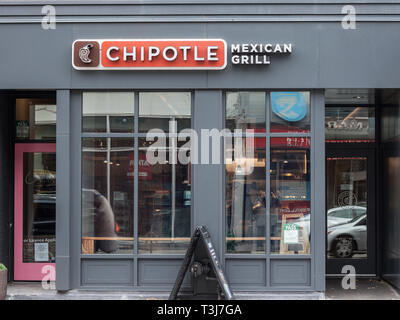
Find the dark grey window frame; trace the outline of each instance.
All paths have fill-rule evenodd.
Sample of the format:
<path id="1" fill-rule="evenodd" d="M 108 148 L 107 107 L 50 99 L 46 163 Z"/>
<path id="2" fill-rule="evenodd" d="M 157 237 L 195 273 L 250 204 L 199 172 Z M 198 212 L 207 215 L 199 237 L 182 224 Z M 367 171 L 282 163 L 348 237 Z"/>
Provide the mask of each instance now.
<path id="1" fill-rule="evenodd" d="M 64 195 L 57 197 L 57 277 L 56 285 L 58 290 L 79 289 L 87 289 L 102 290 L 107 289 L 151 291 L 169 291 L 173 285 L 162 281 L 143 284 L 138 269 L 140 262 L 158 263 L 163 262 L 168 266 L 180 265 L 183 255 L 164 254 L 160 255 L 145 254 L 121 255 L 116 254 L 102 255 L 81 255 L 81 137 L 105 136 L 102 134 L 81 133 L 82 113 L 82 91 L 124 91 L 135 92 L 135 114 L 138 115 L 138 92 L 183 91 L 192 92 L 191 119 L 192 127 L 196 130 L 206 128 L 211 119 L 209 113 L 215 114 L 210 126 L 220 129 L 225 127 L 225 110 L 224 92 L 241 90 L 196 90 L 175 89 L 173 90 L 150 90 L 57 90 L 58 119 L 57 128 L 57 138 L 58 194 Z M 311 255 L 274 255 L 262 257 L 258 254 L 225 255 L 225 195 L 225 165 L 192 165 L 192 186 L 191 229 L 196 224 L 215 219 L 215 225 L 211 227 L 213 240 L 228 277 L 230 276 L 226 263 L 229 259 L 235 261 L 255 261 L 260 258 L 265 260 L 265 286 L 243 285 L 232 285 L 234 291 L 325 291 L 325 200 L 324 193 L 325 179 L 324 106 L 324 90 L 299 89 L 295 91 L 309 91 L 311 95 L 311 167 L 312 173 L 311 202 Z M 286 262 L 290 264 L 302 263 L 306 260 L 310 269 L 308 285 L 287 284 L 283 286 L 273 285 L 271 277 L 271 262 Z M 123 267 L 131 273 L 127 275 L 129 282 L 110 278 L 99 283 L 88 281 L 88 264 L 98 267 L 107 266 Z M 213 210 L 220 211 L 216 216 L 216 211 L 205 214 L 204 210 L 210 205 L 200 202 L 210 188 L 203 178 L 204 173 L 215 176 L 215 184 L 210 192 L 217 192 L 211 203 Z M 109 136 L 137 137 L 146 135 L 137 133 L 119 134 L 109 133 Z M 274 134 L 270 136 L 292 136 L 293 134 Z M 136 183 L 134 192 L 136 202 L 138 189 Z M 246 89 L 242 91 L 269 91 L 273 90 L 251 90 Z M 134 230 L 134 237 L 137 238 L 137 226 Z M 269 159 L 267 159 L 267 172 L 269 172 Z M 135 152 L 135 161 L 138 162 L 138 156 Z M 190 284 L 186 278 L 186 289 Z M 267 241 L 267 249 L 270 250 L 270 245 Z M 288 92 L 296 90 L 281 89 Z M 266 186 L 268 189 L 269 183 L 267 178 Z M 136 119 L 135 130 L 138 130 Z M 220 149 L 223 151 L 223 142 Z M 202 178 L 200 182 L 195 179 Z M 267 112 L 267 122 L 269 117 Z M 137 222 L 137 212 L 135 218 Z"/>
<path id="2" fill-rule="evenodd" d="M 325 230 L 325 198 L 324 194 L 318 186 L 325 186 L 324 155 L 325 148 L 324 144 L 320 142 L 321 138 L 324 142 L 324 105 L 324 100 L 323 91 L 318 90 L 305 89 L 282 89 L 264 90 L 256 89 L 252 90 L 246 89 L 223 90 L 223 114 L 224 126 L 226 122 L 226 94 L 229 92 L 264 92 L 265 96 L 266 118 L 266 122 L 265 133 L 254 133 L 254 137 L 261 137 L 266 139 L 266 203 L 270 204 L 270 139 L 276 137 L 306 137 L 311 139 L 310 158 L 311 175 L 310 179 L 311 185 L 311 212 L 310 227 L 311 237 L 309 254 L 295 254 L 291 255 L 287 254 L 283 255 L 275 253 L 271 253 L 270 234 L 270 208 L 268 204 L 266 207 L 266 249 L 265 253 L 244 254 L 232 254 L 226 253 L 226 223 L 225 210 L 223 210 L 224 217 L 222 227 L 222 247 L 223 264 L 226 268 L 228 260 L 235 260 L 239 261 L 248 260 L 263 260 L 265 267 L 265 286 L 239 285 L 231 285 L 237 291 L 285 291 L 283 290 L 294 291 L 298 290 L 307 291 L 325 291 L 325 253 L 322 248 L 325 248 L 325 234 L 319 230 Z M 305 91 L 310 92 L 310 108 L 311 116 L 309 133 L 276 133 L 270 132 L 270 93 L 280 91 Z M 309 261 L 309 285 L 302 285 L 298 286 L 292 285 L 273 285 L 271 266 L 271 261 Z M 223 184 L 226 188 L 225 166 L 222 175 Z M 226 193 L 224 191 L 222 202 L 224 209 Z M 245 137 L 247 133 L 244 133 L 240 136 Z M 317 212 L 317 208 L 323 209 Z"/>
<path id="3" fill-rule="evenodd" d="M 139 133 L 139 92 L 191 92 L 191 125 L 193 128 L 193 101 L 194 97 L 193 90 L 159 90 L 155 89 L 147 90 L 130 90 L 106 89 L 104 90 L 81 90 L 75 93 L 80 96 L 79 107 L 76 107 L 79 111 L 75 121 L 79 123 L 79 148 L 81 151 L 81 142 L 83 138 L 96 138 L 100 137 L 107 138 L 130 138 L 134 139 L 134 159 L 135 167 L 138 168 L 138 154 L 139 138 L 146 138 L 146 133 Z M 129 92 L 134 93 L 134 132 L 130 133 L 110 133 L 102 132 L 96 133 L 82 132 L 82 101 L 84 92 Z M 83 278 L 90 275 L 85 275 L 85 271 L 82 265 L 89 260 L 101 264 L 101 261 L 130 261 L 132 268 L 132 275 L 130 283 L 121 283 L 115 287 L 128 289 L 137 288 L 145 291 L 154 289 L 145 287 L 140 285 L 140 281 L 138 273 L 139 269 L 139 262 L 142 260 L 178 260 L 183 259 L 184 254 L 157 254 L 139 253 L 138 248 L 138 198 L 139 194 L 138 171 L 134 170 L 134 206 L 133 210 L 134 218 L 134 235 L 134 248 L 133 254 L 82 254 L 79 247 L 79 269 L 80 271 L 79 288 L 87 288 L 92 286 Z M 79 177 L 81 177 L 81 163 L 82 159 L 80 150 L 79 155 L 79 164 L 77 168 L 79 171 Z M 191 223 L 190 230 L 194 230 L 193 221 L 193 206 L 191 206 Z M 106 283 L 101 284 L 93 284 L 94 289 L 104 287 Z M 79 226 L 75 225 L 81 234 L 81 221 L 79 217 Z M 156 289 L 169 289 L 169 285 L 165 287 L 161 285 Z M 79 180 L 79 185 L 76 189 L 81 191 L 81 180 Z M 79 214 L 81 211 L 81 204 L 79 198 Z M 191 193 L 193 202 L 193 190 Z M 166 133 L 167 137 L 171 134 Z M 111 286 L 116 286 L 111 283 Z"/>

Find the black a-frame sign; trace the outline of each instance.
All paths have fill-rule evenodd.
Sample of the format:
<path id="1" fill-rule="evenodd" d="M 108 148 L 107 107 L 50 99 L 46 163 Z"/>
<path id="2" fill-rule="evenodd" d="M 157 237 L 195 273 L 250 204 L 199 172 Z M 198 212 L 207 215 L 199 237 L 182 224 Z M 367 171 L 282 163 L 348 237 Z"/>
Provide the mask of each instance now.
<path id="1" fill-rule="evenodd" d="M 173 288 L 169 297 L 169 300 L 173 300 L 177 299 L 178 294 L 185 276 L 189 268 L 194 278 L 202 279 L 206 281 L 210 280 L 215 282 L 216 281 L 218 285 L 210 287 L 215 288 L 215 292 L 209 292 L 210 295 L 216 295 L 220 299 L 232 300 L 235 299 L 221 267 L 211 240 L 211 237 L 205 226 L 197 226 L 191 238 L 191 241 L 185 255 L 184 260 L 179 271 Z M 192 257 L 194 257 L 192 265 L 191 263 Z"/>

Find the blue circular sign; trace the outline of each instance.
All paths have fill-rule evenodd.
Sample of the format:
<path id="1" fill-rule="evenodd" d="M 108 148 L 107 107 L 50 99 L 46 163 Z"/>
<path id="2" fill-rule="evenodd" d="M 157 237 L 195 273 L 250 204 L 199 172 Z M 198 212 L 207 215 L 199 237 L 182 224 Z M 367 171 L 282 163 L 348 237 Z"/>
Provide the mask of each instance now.
<path id="1" fill-rule="evenodd" d="M 302 120 L 306 116 L 307 112 L 307 104 L 305 100 L 304 94 L 300 92 L 271 92 L 271 103 L 272 111 L 280 118 L 290 122 L 294 122 Z"/>

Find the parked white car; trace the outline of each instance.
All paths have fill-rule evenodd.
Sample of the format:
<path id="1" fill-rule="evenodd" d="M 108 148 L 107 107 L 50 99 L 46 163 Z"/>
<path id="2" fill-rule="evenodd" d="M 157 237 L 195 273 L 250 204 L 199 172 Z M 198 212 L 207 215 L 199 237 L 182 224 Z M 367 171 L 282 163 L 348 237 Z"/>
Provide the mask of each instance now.
<path id="1" fill-rule="evenodd" d="M 332 226 L 328 228 L 328 237 L 327 239 L 328 249 L 335 257 L 340 258 L 351 258 L 355 252 L 361 253 L 365 253 L 367 249 L 367 214 L 355 218 L 349 222 L 337 225 Z"/>
<path id="2" fill-rule="evenodd" d="M 327 227 L 329 228 L 333 226 L 349 222 L 356 218 L 366 214 L 366 207 L 356 206 L 343 206 L 334 208 L 328 210 L 327 215 Z"/>
<path id="3" fill-rule="evenodd" d="M 328 210 L 327 215 L 327 226 L 328 228 L 350 222 L 354 219 L 361 216 L 366 215 L 366 207 L 358 206 L 344 206 L 340 207 L 333 208 Z M 293 223 L 297 224 L 299 227 L 304 228 L 309 235 L 310 233 L 310 215 L 309 213 L 298 219 L 293 220 Z"/>

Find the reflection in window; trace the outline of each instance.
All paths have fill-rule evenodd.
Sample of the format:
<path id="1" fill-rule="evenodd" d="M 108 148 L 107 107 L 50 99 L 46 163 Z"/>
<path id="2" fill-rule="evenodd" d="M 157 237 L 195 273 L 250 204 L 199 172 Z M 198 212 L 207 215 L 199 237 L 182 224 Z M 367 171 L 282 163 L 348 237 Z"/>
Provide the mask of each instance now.
<path id="1" fill-rule="evenodd" d="M 327 223 L 327 254 L 328 258 L 367 258 L 367 226 L 365 222 L 367 218 L 368 180 L 367 169 L 368 159 L 365 157 L 349 157 L 333 158 L 329 157 L 327 160 L 327 187 L 326 191 Z"/>
<path id="2" fill-rule="evenodd" d="M 233 149 L 228 150 L 229 146 L 226 146 L 226 243 L 226 249 L 227 253 L 260 253 L 265 252 L 266 222 L 266 200 L 265 196 L 266 192 L 265 177 L 266 173 L 265 168 L 266 142 L 266 138 L 254 138 L 254 154 L 253 158 L 246 157 L 247 138 L 243 138 L 243 142 L 242 152 L 235 152 L 235 147 L 240 149 L 240 143 L 233 142 Z M 234 156 L 242 153 L 243 157 L 236 158 Z"/>
<path id="3" fill-rule="evenodd" d="M 255 132 L 265 132 L 266 107 L 265 98 L 265 92 L 228 92 L 226 95 L 226 128 L 231 130 L 236 129 L 260 129 Z"/>
<path id="4" fill-rule="evenodd" d="M 139 95 L 139 132 L 147 132 L 150 130 L 155 128 L 163 130 L 165 132 L 170 132 L 169 127 L 171 121 L 177 121 L 177 132 L 181 131 L 182 129 L 191 128 L 191 92 L 141 92 Z"/>
<path id="5" fill-rule="evenodd" d="M 83 95 L 82 122 L 82 132 L 133 132 L 134 124 L 133 125 L 134 105 L 134 93 L 130 92 L 84 92 Z"/>
<path id="6" fill-rule="evenodd" d="M 270 220 L 271 226 L 271 252 L 283 254 L 310 254 L 310 157 L 310 139 L 299 137 L 283 137 L 281 138 L 271 138 L 270 165 L 270 200 L 271 216 Z"/>
<path id="7" fill-rule="evenodd" d="M 270 92 L 270 102 L 271 132 L 278 133 L 276 132 L 286 133 L 290 132 L 305 133 L 310 132 L 311 115 L 310 112 L 310 92 Z"/>
<path id="8" fill-rule="evenodd" d="M 82 138 L 82 254 L 107 253 L 133 253 L 133 225 L 134 151 L 134 140 L 127 138 Z"/>
<path id="9" fill-rule="evenodd" d="M 169 144 L 169 139 L 164 139 L 165 144 L 164 147 L 158 145 L 156 150 L 148 149 L 154 143 L 143 138 L 139 142 L 139 195 L 138 199 L 139 203 L 139 253 L 184 253 L 190 241 L 191 219 L 191 179 L 190 164 L 182 164 L 181 161 L 172 161 L 172 153 Z M 189 148 L 185 151 L 185 142 L 178 142 L 176 152 L 189 152 Z M 159 163 L 152 164 L 147 155 L 148 151 L 154 153 L 154 157 L 158 157 Z M 157 140 L 158 144 L 162 140 Z"/>
<path id="10" fill-rule="evenodd" d="M 327 142 L 375 142 L 375 109 L 371 107 L 364 107 L 358 106 L 354 107 L 350 106 L 340 106 L 336 107 L 330 106 L 325 108 L 325 134 Z"/>
<path id="11" fill-rule="evenodd" d="M 55 99 L 16 99 L 16 140 L 22 140 L 26 139 L 35 140 L 41 140 L 56 141 L 56 103 Z"/>

